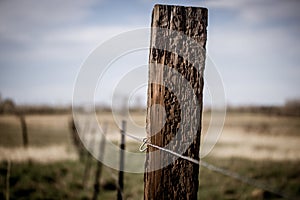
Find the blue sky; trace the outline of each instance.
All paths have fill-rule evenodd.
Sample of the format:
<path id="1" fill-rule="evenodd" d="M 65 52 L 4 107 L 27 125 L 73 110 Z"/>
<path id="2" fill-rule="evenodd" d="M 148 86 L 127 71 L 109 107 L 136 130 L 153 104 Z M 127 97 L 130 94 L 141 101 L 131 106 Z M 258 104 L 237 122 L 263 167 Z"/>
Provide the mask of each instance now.
<path id="1" fill-rule="evenodd" d="M 145 0 L 119 1 L 102 0 L 98 1 L 60 0 L 45 1 L 31 0 L 5 0 L 0 2 L 0 92 L 3 98 L 8 97 L 21 104 L 71 104 L 74 84 L 81 65 L 93 50 L 100 44 L 113 36 L 132 29 L 149 27 L 151 22 L 151 12 L 154 5 L 158 3 L 209 7 L 209 21 L 207 50 L 208 54 L 215 64 L 223 80 L 227 103 L 233 105 L 247 105 L 251 104 L 266 105 L 281 105 L 288 99 L 300 98 L 300 65 L 300 29 L 299 25 L 300 17 L 300 2 L 296 0 L 264 0 L 241 0 L 177 1 L 149 1 Z M 109 83 L 106 89 L 107 97 L 104 102 L 108 102 L 111 90 Z M 139 93 L 146 95 L 146 87 Z"/>

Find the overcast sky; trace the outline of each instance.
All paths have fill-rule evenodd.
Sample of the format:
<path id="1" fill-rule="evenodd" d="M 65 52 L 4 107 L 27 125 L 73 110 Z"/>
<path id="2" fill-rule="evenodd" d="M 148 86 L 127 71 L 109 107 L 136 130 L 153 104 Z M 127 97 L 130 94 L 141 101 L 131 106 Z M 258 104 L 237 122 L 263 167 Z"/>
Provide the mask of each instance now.
<path id="1" fill-rule="evenodd" d="M 9 97 L 21 104 L 68 104 L 72 102 L 72 93 L 77 74 L 82 64 L 92 51 L 102 43 L 113 36 L 129 30 L 150 26 L 152 8 L 157 3 L 162 3 L 209 7 L 209 19 L 207 53 L 214 62 L 223 80 L 227 103 L 233 105 L 247 105 L 251 104 L 266 105 L 281 105 L 288 99 L 300 98 L 300 36 L 300 1 L 294 0 L 225 0 L 193 1 L 149 1 L 145 0 L 119 1 L 103 0 L 99 1 L 55 0 L 1 0 L 0 5 L 0 91 L 2 98 Z M 108 84 L 106 92 L 109 98 L 111 89 Z M 139 92 L 146 97 L 146 87 Z M 148 74 L 144 74 L 145 80 Z"/>

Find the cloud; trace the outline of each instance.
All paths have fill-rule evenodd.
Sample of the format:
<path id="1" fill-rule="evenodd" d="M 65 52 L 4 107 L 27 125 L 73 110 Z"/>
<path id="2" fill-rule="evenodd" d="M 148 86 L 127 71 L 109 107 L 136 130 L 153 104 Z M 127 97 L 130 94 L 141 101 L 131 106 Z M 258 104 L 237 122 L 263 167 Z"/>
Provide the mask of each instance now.
<path id="1" fill-rule="evenodd" d="M 62 28 L 70 26 L 77 24 L 89 16 L 89 12 L 88 8 L 91 6 L 93 1 L 81 1 L 77 0 L 71 1 L 72 0 L 61 1 L 59 0 L 47 1 L 25 0 L 27 1 L 17 0 L 12 0 L 8 1 L 0 1 L 0 38 L 3 40 L 7 40 L 13 42 L 29 42 L 50 29 L 57 28 Z"/>
<path id="2" fill-rule="evenodd" d="M 13 0 L 9 1 L 0 1 L 0 61 L 5 62 L 17 62 L 17 60 L 25 62 L 40 61 L 53 61 L 65 63 L 67 61 L 78 57 L 82 59 L 86 57 L 89 52 L 102 42 L 114 35 L 121 33 L 133 27 L 127 25 L 102 25 L 96 22 L 92 21 L 91 17 L 95 18 L 94 13 L 98 13 L 98 11 L 92 11 L 92 6 L 101 6 L 101 2 L 106 3 L 103 1 L 90 1 L 70 0 L 62 1 L 58 0 L 50 1 L 43 1 L 29 0 L 25 1 L 19 0 Z"/>
<path id="3" fill-rule="evenodd" d="M 45 1 L 29 0 L 25 1 L 21 0 L 11 0 L 7 1 L 1 1 L 0 4 L 0 23 L 5 24 L 9 27 L 13 26 L 24 25 L 28 23 L 32 25 L 41 26 L 48 26 L 52 24 L 56 24 L 61 23 L 72 21 L 79 20 L 88 15 L 88 7 L 92 5 L 94 1 L 67 0 L 62 1 L 60 0 Z M 10 22 L 9 24 L 5 22 Z"/>
<path id="4" fill-rule="evenodd" d="M 138 4 L 129 4 L 122 1 L 114 3 L 107 1 L 77 1 L 72 0 L 60 1 L 11 0 L 9 1 L 0 1 L 0 69 L 1 91 L 16 97 L 22 102 L 22 98 L 29 102 L 31 97 L 25 98 L 26 94 L 32 93 L 32 99 L 38 99 L 38 95 L 47 98 L 67 99 L 71 96 L 73 84 L 79 67 L 93 49 L 101 43 L 115 35 L 139 26 L 149 26 L 151 13 L 154 2 L 142 2 Z M 199 2 L 194 0 L 191 4 L 209 7 L 210 19 L 208 30 L 208 51 L 222 74 L 230 102 L 245 102 L 249 101 L 262 102 L 283 102 L 285 98 L 294 94 L 300 96 L 296 87 L 300 84 L 297 77 L 299 73 L 300 31 L 299 25 L 300 15 L 298 1 L 260 0 L 211 0 Z M 53 97 L 46 97 L 45 90 L 49 91 L 53 89 Z M 190 4 L 182 1 L 175 1 L 181 4 Z"/>
<path id="5" fill-rule="evenodd" d="M 206 0 L 205 5 L 213 9 L 219 9 L 233 11 L 238 13 L 237 20 L 241 18 L 248 23 L 257 24 L 263 24 L 271 21 L 275 23 L 279 24 L 283 21 L 291 20 L 295 24 L 295 20 L 300 21 L 300 14 L 299 9 L 300 5 L 300 1 L 294 0 L 288 0 L 284 1 L 278 0 L 267 0 L 263 1 L 259 0 L 238 0 L 240 1 L 232 0 L 225 0 L 227 1 L 219 0 L 212 0 L 207 2 Z"/>
<path id="6" fill-rule="evenodd" d="M 38 37 L 30 37 L 27 39 L 22 41 L 22 45 L 26 47 L 27 50 L 15 48 L 10 51 L 6 50 L 0 56 L 2 57 L 2 61 L 6 59 L 10 60 L 14 59 L 30 61 L 69 61 L 78 58 L 84 59 L 90 52 L 100 44 L 113 36 L 121 33 L 132 28 L 128 27 L 116 26 L 107 27 L 95 26 L 87 26 L 83 25 L 81 26 L 70 27 L 63 29 L 53 29 L 38 35 Z"/>
<path id="7" fill-rule="evenodd" d="M 237 9 L 241 7 L 243 5 L 245 5 L 246 0 L 238 0 L 240 1 L 229 0 L 225 1 L 221 0 L 212 0 L 203 2 L 207 7 L 214 8 L 231 9 Z"/>
<path id="8" fill-rule="evenodd" d="M 211 9 L 210 13 L 215 15 L 229 11 L 231 14 L 222 18 L 213 17 L 208 28 L 208 51 L 211 57 L 215 62 L 222 75 L 229 102 L 237 104 L 241 102 L 268 104 L 282 104 L 288 98 L 300 96 L 299 90 L 297 88 L 300 82 L 296 77 L 300 74 L 299 56 L 300 48 L 299 44 L 300 40 L 298 36 L 300 33 L 300 29 L 298 25 L 300 19 L 300 15 L 298 11 L 299 3 L 295 1 L 282 1 L 262 2 L 241 0 L 236 4 L 232 1 L 209 1 L 208 5 Z"/>

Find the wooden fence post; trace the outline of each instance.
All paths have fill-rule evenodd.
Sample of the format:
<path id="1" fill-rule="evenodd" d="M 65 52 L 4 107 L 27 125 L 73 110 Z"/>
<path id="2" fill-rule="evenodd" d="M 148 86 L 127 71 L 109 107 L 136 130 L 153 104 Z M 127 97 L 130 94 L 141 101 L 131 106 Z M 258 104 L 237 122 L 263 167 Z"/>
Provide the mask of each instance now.
<path id="1" fill-rule="evenodd" d="M 92 166 L 94 158 L 93 157 L 91 152 L 89 152 L 94 150 L 95 142 L 94 137 L 95 139 L 95 129 L 93 126 L 91 129 L 91 137 L 89 142 L 88 140 L 88 143 L 86 151 L 86 155 L 85 166 L 83 178 L 82 185 L 85 190 L 87 187 L 88 179 L 89 179 Z M 85 132 L 84 134 L 86 134 Z"/>
<path id="2" fill-rule="evenodd" d="M 124 119 L 122 122 L 121 136 L 120 151 L 120 163 L 119 176 L 118 189 L 117 198 L 118 200 L 122 200 L 123 186 L 124 173 L 123 175 L 124 168 L 124 160 L 125 142 L 125 138 L 126 126 L 126 122 Z"/>
<path id="3" fill-rule="evenodd" d="M 84 161 L 84 157 L 85 151 L 86 151 L 83 143 L 77 131 L 75 123 L 74 118 L 72 117 L 69 123 L 70 132 L 71 134 L 71 138 L 73 142 L 73 144 L 77 151 L 80 161 Z"/>
<path id="4" fill-rule="evenodd" d="M 149 63 L 149 80 L 156 80 L 161 78 L 165 81 L 169 81 L 180 86 L 180 79 L 175 77 L 169 77 L 162 66 L 167 66 L 168 69 L 176 70 L 180 75 L 186 79 L 191 86 L 199 104 L 199 108 L 197 116 L 200 122 L 199 126 L 193 134 L 188 121 L 182 122 L 181 113 L 183 111 L 178 98 L 188 99 L 189 97 L 185 90 L 180 90 L 180 97 L 164 86 L 149 82 L 148 89 L 147 118 L 147 134 L 148 142 L 164 148 L 174 137 L 179 142 L 169 149 L 175 151 L 181 148 L 187 137 L 191 137 L 196 132 L 196 136 L 186 150 L 183 155 L 199 160 L 199 153 L 200 147 L 203 87 L 203 75 L 205 56 L 205 51 L 194 52 L 190 52 L 189 46 L 179 36 L 161 35 L 156 29 L 152 29 L 151 36 Z M 164 162 L 169 155 L 148 145 L 145 165 L 144 184 L 144 199 L 197 199 L 197 195 L 199 183 L 198 177 L 199 173 L 199 165 L 190 162 L 181 158 L 178 159 L 167 166 L 163 166 Z M 152 22 L 151 26 L 154 28 L 162 28 L 179 32 L 194 40 L 205 50 L 206 40 L 207 39 L 206 32 L 208 13 L 207 8 L 202 8 L 162 5 L 156 5 L 153 10 L 152 15 Z M 155 104 L 159 104 L 165 108 L 165 123 L 163 128 L 154 133 L 158 124 L 162 123 L 164 113 L 159 111 L 152 111 L 151 106 Z M 156 46 L 170 46 L 182 53 L 184 56 L 178 54 Z M 191 106 L 184 109 L 184 115 L 189 115 L 196 110 Z M 201 59 L 197 66 L 188 59 L 196 59 Z M 175 135 L 179 127 L 184 130 L 182 135 Z M 153 166 L 162 166 L 158 169 L 153 171 Z M 153 156 L 154 151 L 158 152 L 157 156 Z"/>
<path id="5" fill-rule="evenodd" d="M 105 123 L 103 127 L 103 134 L 101 139 L 99 153 L 99 157 L 97 163 L 97 167 L 95 176 L 94 191 L 92 200 L 97 200 L 98 194 L 99 196 L 100 188 L 100 182 L 102 171 L 102 161 L 104 156 L 105 150 L 106 138 L 105 138 L 107 131 L 107 123 Z"/>
<path id="6" fill-rule="evenodd" d="M 22 114 L 19 115 L 19 116 L 21 127 L 22 132 L 22 136 L 23 144 L 24 148 L 27 148 L 28 146 L 28 138 L 27 127 L 25 119 L 25 116 Z"/>
<path id="7" fill-rule="evenodd" d="M 6 181 L 6 188 L 5 192 L 6 200 L 9 200 L 10 198 L 10 182 L 11 166 L 11 161 L 9 160 L 7 160 L 7 166 Z"/>

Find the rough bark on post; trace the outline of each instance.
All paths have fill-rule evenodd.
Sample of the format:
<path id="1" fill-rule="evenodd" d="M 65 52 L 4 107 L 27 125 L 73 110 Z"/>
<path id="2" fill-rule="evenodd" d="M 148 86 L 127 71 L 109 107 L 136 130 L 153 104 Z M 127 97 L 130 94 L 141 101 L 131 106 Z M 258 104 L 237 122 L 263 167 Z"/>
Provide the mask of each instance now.
<path id="1" fill-rule="evenodd" d="M 147 115 L 147 134 L 148 142 L 156 145 L 162 147 L 172 144 L 168 149 L 177 152 L 182 150 L 182 146 L 192 137 L 192 140 L 183 151 L 183 155 L 199 160 L 199 155 L 201 130 L 203 78 L 203 74 L 205 59 L 205 48 L 207 36 L 206 32 L 208 13 L 206 8 L 185 7 L 180 6 L 156 5 L 153 10 L 152 17 L 152 24 L 151 39 L 149 61 L 149 79 L 148 92 Z M 172 155 L 156 149 L 148 145 L 145 167 L 144 184 L 144 199 L 197 199 L 199 166 L 181 158 L 172 159 Z M 197 100 L 198 110 L 193 107 L 187 105 L 190 98 L 186 89 L 180 89 L 180 84 L 183 84 L 182 79 L 175 76 L 170 76 L 169 68 L 178 72 L 191 86 L 193 92 Z M 161 28 L 178 32 L 192 39 L 202 48 L 202 51 L 195 51 L 189 47 L 189 43 L 180 36 L 169 32 L 160 32 L 156 28 Z M 162 78 L 164 83 L 168 82 L 168 85 L 179 88 L 175 93 L 166 86 L 150 82 Z M 200 122 L 199 126 L 195 130 L 190 126 L 189 119 L 194 120 L 197 118 Z M 152 109 L 155 104 L 161 105 L 165 111 L 158 109 Z M 163 164 L 171 159 L 172 162 L 168 165 Z M 180 128 L 183 134 L 176 134 Z M 199 62 L 193 62 L 196 56 Z M 171 143 L 175 137 L 176 143 Z M 167 51 L 168 47 L 174 51 Z"/>

